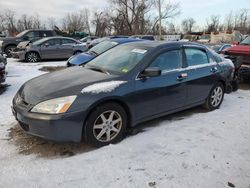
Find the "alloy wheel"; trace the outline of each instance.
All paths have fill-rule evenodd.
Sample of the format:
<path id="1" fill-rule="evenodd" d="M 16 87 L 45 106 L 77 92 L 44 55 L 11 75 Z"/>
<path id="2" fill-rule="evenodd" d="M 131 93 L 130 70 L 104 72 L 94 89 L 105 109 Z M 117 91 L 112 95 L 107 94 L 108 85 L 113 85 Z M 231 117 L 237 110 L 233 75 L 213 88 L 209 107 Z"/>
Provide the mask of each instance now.
<path id="1" fill-rule="evenodd" d="M 98 116 L 94 123 L 93 129 L 93 133 L 96 139 L 101 142 L 109 142 L 115 138 L 120 132 L 122 127 L 122 118 L 120 114 L 116 111 L 112 111 L 107 111 L 103 112 L 100 116 Z"/>
<path id="2" fill-rule="evenodd" d="M 37 62 L 38 61 L 38 57 L 36 53 L 29 53 L 27 56 L 28 63 L 29 62 Z"/>
<path id="3" fill-rule="evenodd" d="M 212 93 L 211 98 L 211 104 L 213 107 L 217 107 L 221 102 L 223 97 L 223 89 L 219 86 L 217 87 L 215 87 Z"/>

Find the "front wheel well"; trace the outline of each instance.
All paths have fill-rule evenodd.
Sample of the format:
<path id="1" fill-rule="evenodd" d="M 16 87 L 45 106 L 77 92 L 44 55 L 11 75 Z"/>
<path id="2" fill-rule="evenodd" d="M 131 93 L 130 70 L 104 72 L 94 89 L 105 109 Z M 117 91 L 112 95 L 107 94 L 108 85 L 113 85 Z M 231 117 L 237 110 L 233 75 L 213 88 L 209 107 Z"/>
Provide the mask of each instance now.
<path id="1" fill-rule="evenodd" d="M 84 135 L 84 129 L 86 121 L 89 117 L 90 115 L 93 111 L 93 110 L 97 108 L 98 106 L 103 105 L 107 103 L 115 103 L 121 106 L 125 111 L 127 115 L 127 119 L 128 125 L 127 123 L 127 128 L 130 128 L 131 127 L 132 119 L 131 112 L 127 104 L 124 102 L 118 99 L 110 99 L 108 100 L 107 100 L 100 102 L 96 104 L 89 110 L 85 119 L 84 125 L 83 126 L 82 135 Z"/>

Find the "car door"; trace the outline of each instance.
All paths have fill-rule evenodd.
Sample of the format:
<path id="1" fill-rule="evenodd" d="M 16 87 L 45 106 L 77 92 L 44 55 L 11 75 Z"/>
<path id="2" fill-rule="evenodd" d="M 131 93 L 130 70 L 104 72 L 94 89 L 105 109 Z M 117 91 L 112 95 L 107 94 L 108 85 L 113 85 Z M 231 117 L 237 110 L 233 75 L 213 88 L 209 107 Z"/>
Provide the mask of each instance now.
<path id="1" fill-rule="evenodd" d="M 72 56 L 74 51 L 74 49 L 73 49 L 76 42 L 76 41 L 69 39 L 61 39 L 60 52 L 61 57 L 64 58 L 68 58 Z"/>
<path id="2" fill-rule="evenodd" d="M 60 58 L 60 53 L 59 55 L 60 47 L 59 49 L 60 45 L 60 40 L 58 39 L 49 39 L 49 40 L 43 43 L 40 48 L 41 53 L 41 57 L 44 59 L 55 59 Z"/>
<path id="3" fill-rule="evenodd" d="M 209 94 L 210 91 L 214 84 L 218 81 L 219 77 L 220 68 L 213 58 L 209 54 L 209 53 L 205 48 L 195 47 L 184 47 L 185 56 L 186 62 L 187 81 L 188 95 L 188 101 L 187 99 L 188 104 L 192 104 L 201 102 L 205 100 Z"/>
<path id="4" fill-rule="evenodd" d="M 153 60 L 149 67 L 159 67 L 162 72 L 160 76 L 156 77 L 152 77 L 144 79 L 137 78 L 135 86 L 137 94 L 133 96 L 136 103 L 136 107 L 137 115 L 138 119 L 142 119 L 151 116 L 156 115 L 170 111 L 181 107 L 185 105 L 187 94 L 185 79 L 185 72 L 182 71 L 182 57 L 180 49 L 174 49 L 172 50 L 168 50 L 161 53 Z"/>

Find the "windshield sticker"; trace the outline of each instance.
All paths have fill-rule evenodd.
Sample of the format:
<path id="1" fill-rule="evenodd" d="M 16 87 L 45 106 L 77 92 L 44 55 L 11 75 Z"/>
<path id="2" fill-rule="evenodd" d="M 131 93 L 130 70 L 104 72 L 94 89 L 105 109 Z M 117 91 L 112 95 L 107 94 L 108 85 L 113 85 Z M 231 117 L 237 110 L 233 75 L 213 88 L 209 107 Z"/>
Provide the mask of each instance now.
<path id="1" fill-rule="evenodd" d="M 147 52 L 147 50 L 139 49 L 133 49 L 132 52 L 139 53 L 143 54 Z"/>
<path id="2" fill-rule="evenodd" d="M 94 84 L 93 84 L 82 89 L 81 93 L 91 93 L 95 94 L 111 92 L 116 88 L 120 86 L 122 84 L 124 84 L 128 82 L 126 81 L 109 81 L 107 82 L 102 82 Z"/>

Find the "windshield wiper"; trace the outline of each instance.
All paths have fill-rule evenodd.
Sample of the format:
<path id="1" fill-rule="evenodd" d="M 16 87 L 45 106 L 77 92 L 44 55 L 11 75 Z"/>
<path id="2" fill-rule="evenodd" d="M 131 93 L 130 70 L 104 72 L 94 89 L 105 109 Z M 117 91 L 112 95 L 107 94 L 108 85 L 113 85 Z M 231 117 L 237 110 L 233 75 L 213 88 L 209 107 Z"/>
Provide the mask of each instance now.
<path id="1" fill-rule="evenodd" d="M 90 66 L 86 67 L 92 70 L 104 73 L 109 75 L 111 74 L 107 71 L 98 67 Z"/>
<path id="2" fill-rule="evenodd" d="M 89 53 L 94 55 L 97 56 L 99 54 L 94 51 L 89 51 Z"/>

